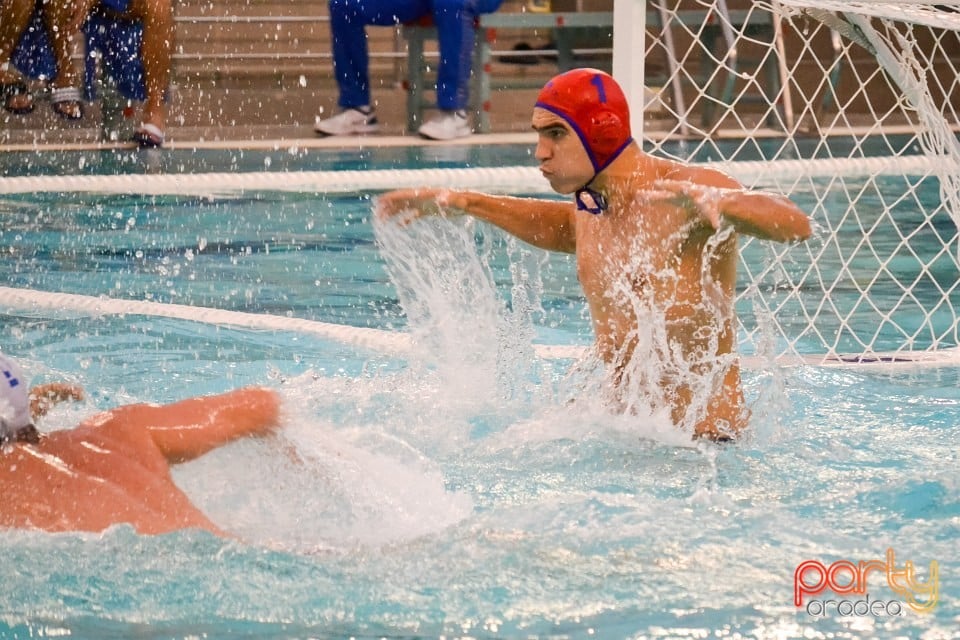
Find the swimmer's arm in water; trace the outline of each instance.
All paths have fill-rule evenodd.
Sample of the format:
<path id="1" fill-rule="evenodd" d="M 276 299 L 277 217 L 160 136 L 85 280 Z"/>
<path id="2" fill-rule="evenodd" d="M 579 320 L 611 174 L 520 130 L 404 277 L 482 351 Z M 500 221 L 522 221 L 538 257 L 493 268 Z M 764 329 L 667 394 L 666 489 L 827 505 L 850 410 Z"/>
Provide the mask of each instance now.
<path id="1" fill-rule="evenodd" d="M 787 198 L 776 194 L 683 181 L 666 180 L 655 183 L 657 187 L 671 192 L 680 197 L 680 203 L 713 228 L 720 229 L 722 222 L 731 225 L 735 231 L 767 240 L 782 242 L 795 242 L 807 239 L 811 233 L 809 216 Z"/>
<path id="2" fill-rule="evenodd" d="M 456 191 L 445 189 L 405 189 L 386 193 L 378 198 L 376 208 L 377 216 L 381 219 L 396 217 L 404 223 L 423 215 L 468 215 L 495 225 L 507 232 L 532 245 L 544 249 L 571 253 L 575 251 L 574 207 L 572 203 L 560 201 L 486 194 L 468 191 Z"/>
<path id="3" fill-rule="evenodd" d="M 224 394 L 192 398 L 166 405 L 138 404 L 119 407 L 94 417 L 91 421 L 101 423 L 102 428 L 114 428 L 121 432 L 131 429 L 145 429 L 154 443 L 168 461 L 172 463 L 184 462 L 198 457 L 224 444 L 241 437 L 265 435 L 273 431 L 279 424 L 280 401 L 276 391 L 257 387 L 245 387 Z"/>
<path id="4" fill-rule="evenodd" d="M 29 396 L 31 418 L 35 420 L 47 414 L 55 405 L 68 400 L 81 401 L 85 398 L 82 387 L 68 383 L 48 383 L 34 386 L 30 389 Z"/>

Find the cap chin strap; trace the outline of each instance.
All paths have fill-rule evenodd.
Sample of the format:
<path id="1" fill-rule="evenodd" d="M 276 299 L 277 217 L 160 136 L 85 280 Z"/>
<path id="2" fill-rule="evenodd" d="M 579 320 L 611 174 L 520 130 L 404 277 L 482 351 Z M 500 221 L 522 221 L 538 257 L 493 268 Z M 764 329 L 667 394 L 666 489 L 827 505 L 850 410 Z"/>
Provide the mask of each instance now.
<path id="1" fill-rule="evenodd" d="M 597 216 L 607 210 L 608 204 L 606 196 L 602 193 L 589 187 L 590 183 L 618 157 L 633 141 L 633 137 L 628 137 L 615 152 L 611 154 L 603 164 L 599 165 L 592 150 L 585 144 L 587 151 L 595 170 L 595 174 L 588 183 L 575 192 L 577 210 L 586 211 Z"/>
<path id="2" fill-rule="evenodd" d="M 579 189 L 575 193 L 575 197 L 577 210 L 582 211 L 586 211 L 597 216 L 608 209 L 608 203 L 605 195 L 585 185 L 585 186 Z"/>

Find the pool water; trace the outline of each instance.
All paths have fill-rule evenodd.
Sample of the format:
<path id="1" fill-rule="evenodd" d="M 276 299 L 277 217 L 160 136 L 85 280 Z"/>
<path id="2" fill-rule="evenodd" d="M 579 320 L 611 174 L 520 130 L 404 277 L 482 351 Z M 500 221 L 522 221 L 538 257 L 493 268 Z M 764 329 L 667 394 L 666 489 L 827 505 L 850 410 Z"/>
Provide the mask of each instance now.
<path id="1" fill-rule="evenodd" d="M 372 195 L 261 192 L 192 196 L 123 196 L 70 192 L 0 196 L 4 281 L 9 287 L 234 310 L 412 336 L 412 346 L 394 350 L 282 329 L 251 329 L 195 319 L 93 314 L 66 304 L 59 310 L 4 307 L 2 349 L 21 360 L 37 382 L 66 378 L 84 385 L 91 397 L 81 405 L 60 405 L 40 427 L 66 428 L 98 409 L 135 401 L 161 402 L 253 384 L 273 385 L 284 397 L 284 430 L 274 439 L 235 443 L 175 470 L 175 479 L 214 521 L 240 538 L 229 542 L 194 530 L 146 538 L 121 525 L 99 535 L 0 531 L 1 637 L 294 638 L 384 637 L 733 638 L 958 637 L 960 494 L 956 440 L 960 408 L 960 369 L 953 367 L 891 371 L 803 366 L 746 370 L 744 382 L 753 413 L 750 435 L 735 445 L 692 444 L 660 415 L 613 415 L 601 405 L 589 368 L 570 359 L 539 356 L 536 345 L 589 345 L 589 322 L 570 258 L 535 251 L 477 224 L 427 220 L 400 231 L 372 225 Z M 881 560 L 890 548 L 927 580 L 931 562 L 939 563 L 938 602 L 933 611 L 852 615 L 794 606 L 794 571 L 802 561 Z M 38 156 L 31 171 L 55 174 L 65 166 L 135 171 L 140 156 Z M 332 158 L 340 166 L 398 166 L 422 161 L 403 150 Z M 290 167 L 281 153 L 244 153 L 241 168 Z M 868 580 L 870 601 L 903 600 L 878 573 Z M 524 157 L 524 149 L 507 148 L 490 157 L 471 149 L 468 166 Z M 197 158 L 168 153 L 161 161 L 190 170 Z M 202 159 L 203 166 L 230 165 L 231 157 Z"/>

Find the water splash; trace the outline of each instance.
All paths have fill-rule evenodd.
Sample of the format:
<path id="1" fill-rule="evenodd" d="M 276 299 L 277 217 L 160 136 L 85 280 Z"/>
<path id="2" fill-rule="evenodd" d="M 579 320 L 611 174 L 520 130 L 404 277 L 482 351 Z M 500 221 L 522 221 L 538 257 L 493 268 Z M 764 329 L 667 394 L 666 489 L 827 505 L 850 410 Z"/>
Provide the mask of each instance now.
<path id="1" fill-rule="evenodd" d="M 677 431 L 671 420 L 669 391 L 661 381 L 680 379 L 689 383 L 691 366 L 712 372 L 723 367 L 716 357 L 691 363 L 669 343 L 663 309 L 654 303 L 650 291 L 639 291 L 631 279 L 635 272 L 650 272 L 645 251 L 631 251 L 634 262 L 613 279 L 611 295 L 626 301 L 634 316 L 624 347 L 615 357 L 612 368 L 593 351 L 571 367 L 561 362 L 562 370 L 548 370 L 532 353 L 535 317 L 542 312 L 541 254 L 536 254 L 512 238 L 497 246 L 473 219 L 424 218 L 406 226 L 381 222 L 374 228 L 389 271 L 427 367 L 437 376 L 452 404 L 460 402 L 464 393 L 475 402 L 471 411 L 501 412 L 504 404 L 513 404 L 513 418 L 520 407 L 521 423 L 508 423 L 509 438 L 576 438 L 598 431 L 623 429 L 632 436 L 689 445 L 692 423 Z M 715 377 L 704 376 L 707 385 L 698 378 L 692 408 L 705 407 L 714 390 Z M 495 277 L 502 272 L 510 277 L 509 297 L 501 299 Z M 703 353 L 715 353 L 717 336 L 711 336 Z M 490 266 L 505 259 L 508 264 L 500 270 Z M 611 384 L 610 369 L 616 370 L 620 377 Z"/>
<path id="2" fill-rule="evenodd" d="M 417 449 L 414 438 L 397 435 L 397 425 L 384 422 L 393 411 L 386 405 L 376 407 L 382 378 L 317 377 L 309 373 L 284 383 L 284 430 L 270 439 L 240 441 L 204 456 L 203 460 L 176 467 L 176 479 L 216 523 L 248 542 L 306 553 L 344 550 L 360 546 L 379 547 L 434 534 L 471 515 L 474 505 L 468 495 L 448 488 L 441 467 L 428 455 Z"/>
<path id="3" fill-rule="evenodd" d="M 415 341 L 417 362 L 412 363 L 434 372 L 450 402 L 484 408 L 501 405 L 505 401 L 526 401 L 543 392 L 543 371 L 537 367 L 533 351 L 532 316 L 539 311 L 542 288 L 537 262 L 529 251 L 513 243 L 508 245 L 511 294 L 510 301 L 500 298 L 492 269 L 493 254 L 503 250 L 495 246 L 489 234 L 480 233 L 475 222 L 466 218 L 454 221 L 435 218 L 422 220 L 406 227 L 380 222 L 375 226 L 376 236 Z"/>
<path id="4" fill-rule="evenodd" d="M 632 235 L 629 251 L 623 251 L 625 262 L 601 263 L 600 281 L 604 282 L 609 300 L 595 324 L 600 350 L 604 352 L 608 370 L 606 384 L 601 390 L 607 402 L 630 415 L 656 415 L 666 411 L 679 430 L 691 436 L 705 425 L 722 433 L 737 426 L 727 422 L 736 420 L 736 408 L 726 412 L 723 399 L 737 392 L 731 383 L 730 370 L 737 365 L 736 352 L 724 353 L 730 346 L 733 321 L 732 297 L 717 276 L 728 251 L 733 230 L 723 230 L 710 236 L 702 250 L 698 283 L 691 283 L 690 265 L 665 251 L 680 240 L 649 238 L 644 230 L 624 230 Z M 680 229 L 675 234 L 685 235 L 688 230 Z"/>

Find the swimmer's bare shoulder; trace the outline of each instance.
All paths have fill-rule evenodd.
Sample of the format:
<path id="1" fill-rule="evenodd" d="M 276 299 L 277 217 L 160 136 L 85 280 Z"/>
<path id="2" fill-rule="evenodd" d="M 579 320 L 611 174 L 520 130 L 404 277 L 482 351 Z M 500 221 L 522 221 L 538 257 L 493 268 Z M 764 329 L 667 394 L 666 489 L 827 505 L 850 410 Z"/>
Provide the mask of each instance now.
<path id="1" fill-rule="evenodd" d="M 685 181 L 711 187 L 727 189 L 742 189 L 743 185 L 727 174 L 719 170 L 708 167 L 684 164 L 672 161 L 666 161 L 669 163 L 662 174 L 662 179 L 681 182 Z"/>

